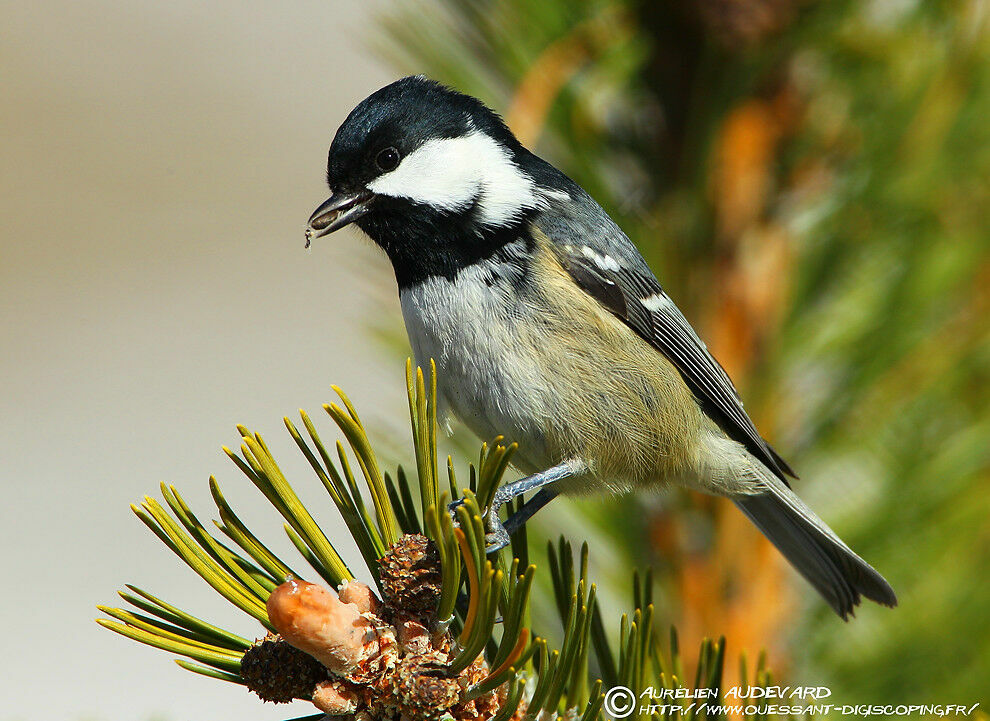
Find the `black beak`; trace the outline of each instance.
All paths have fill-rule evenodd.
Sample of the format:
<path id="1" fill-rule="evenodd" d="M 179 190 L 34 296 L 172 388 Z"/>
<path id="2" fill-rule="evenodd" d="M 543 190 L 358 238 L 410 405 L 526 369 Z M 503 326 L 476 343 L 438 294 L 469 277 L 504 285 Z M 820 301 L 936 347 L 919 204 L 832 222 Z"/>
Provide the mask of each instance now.
<path id="1" fill-rule="evenodd" d="M 312 239 L 324 236 L 337 230 L 353 222 L 368 212 L 369 207 L 375 196 L 372 192 L 363 189 L 353 193 L 341 192 L 335 193 L 315 210 L 309 219 L 306 231 L 306 247 L 308 248 Z"/>

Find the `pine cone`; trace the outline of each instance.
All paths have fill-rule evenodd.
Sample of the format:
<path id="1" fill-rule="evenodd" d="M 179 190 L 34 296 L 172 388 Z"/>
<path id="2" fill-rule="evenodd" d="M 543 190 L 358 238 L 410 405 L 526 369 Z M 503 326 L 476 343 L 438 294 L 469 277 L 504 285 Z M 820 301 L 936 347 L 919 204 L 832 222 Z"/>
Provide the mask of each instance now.
<path id="1" fill-rule="evenodd" d="M 435 718 L 459 701 L 463 691 L 458 678 L 450 678 L 445 674 L 444 667 L 431 659 L 427 660 L 415 656 L 403 658 L 396 667 L 393 679 L 395 693 L 401 711 L 410 718 Z"/>
<path id="2" fill-rule="evenodd" d="M 270 633 L 246 651 L 241 662 L 241 675 L 249 689 L 258 695 L 262 700 L 277 703 L 287 703 L 297 698 L 310 700 L 316 685 L 330 677 L 327 669 L 310 655 L 293 647 L 276 634 Z"/>
<path id="3" fill-rule="evenodd" d="M 435 611 L 440 598 L 442 579 L 437 549 L 431 540 L 421 534 L 406 534 L 380 559 L 380 579 L 384 600 L 397 612 L 403 612 L 422 618 L 431 616 Z"/>

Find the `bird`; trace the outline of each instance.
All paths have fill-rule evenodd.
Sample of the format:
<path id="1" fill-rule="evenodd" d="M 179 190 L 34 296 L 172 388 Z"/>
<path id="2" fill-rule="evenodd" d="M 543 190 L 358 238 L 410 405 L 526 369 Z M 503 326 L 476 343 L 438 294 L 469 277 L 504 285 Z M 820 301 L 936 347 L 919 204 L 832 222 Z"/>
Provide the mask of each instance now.
<path id="1" fill-rule="evenodd" d="M 886 579 L 851 549 L 796 495 L 788 482 L 796 473 L 756 430 L 733 383 L 662 286 L 631 240 L 586 191 L 561 171 L 523 146 L 499 115 L 479 100 L 419 74 L 394 81 L 359 102 L 338 128 L 329 148 L 326 176 L 332 195 L 310 215 L 305 244 L 353 223 L 384 251 L 393 268 L 404 321 L 415 358 L 421 366 L 436 363 L 438 401 L 482 439 L 500 435 L 519 445 L 512 462 L 526 477 L 500 486 L 486 515 L 490 552 L 509 544 L 509 536 L 558 494 L 622 493 L 679 486 L 731 499 L 844 621 L 864 597 L 893 608 L 898 600 Z M 497 510 L 508 500 L 534 492 L 503 524 Z"/>

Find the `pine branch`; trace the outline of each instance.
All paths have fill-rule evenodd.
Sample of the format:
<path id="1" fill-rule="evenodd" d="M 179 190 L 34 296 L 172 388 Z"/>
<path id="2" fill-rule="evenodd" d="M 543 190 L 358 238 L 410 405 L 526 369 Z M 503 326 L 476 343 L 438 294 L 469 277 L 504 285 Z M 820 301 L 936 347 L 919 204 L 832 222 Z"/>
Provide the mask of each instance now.
<path id="1" fill-rule="evenodd" d="M 241 521 L 211 476 L 210 490 L 220 518 L 212 524 L 230 544 L 212 534 L 173 486 L 161 485 L 164 506 L 150 497 L 134 512 L 168 547 L 229 602 L 257 621 L 264 636 L 253 642 L 221 628 L 131 585 L 118 595 L 135 610 L 99 606 L 108 617 L 97 622 L 126 637 L 182 657 L 176 663 L 194 673 L 243 686 L 267 701 L 311 700 L 318 709 L 332 715 L 367 713 L 370 719 L 402 714 L 408 719 L 469 719 L 545 718 L 554 714 L 600 720 L 605 686 L 588 672 L 592 665 L 605 670 L 609 687 L 619 684 L 638 691 L 648 687 L 681 688 L 683 673 L 675 640 L 665 661 L 653 625 L 652 575 L 634 576 L 634 610 L 621 618 L 617 657 L 613 655 L 588 571 L 589 547 L 584 543 L 576 565 L 569 543 L 548 544 L 548 561 L 555 602 L 564 631 L 559 649 L 530 628 L 530 601 L 537 567 L 519 561 L 531 557 L 525 535 L 514 539 L 513 554 L 486 555 L 485 507 L 506 471 L 515 446 L 483 444 L 477 466 L 468 466 L 469 487 L 459 491 L 452 457 L 447 460 L 447 491 L 440 492 L 436 444 L 436 387 L 433 368 L 428 378 L 407 364 L 410 417 L 420 500 L 401 468 L 393 475 L 383 472 L 353 404 L 336 388 L 343 406 L 325 406 L 347 440 L 364 480 L 363 489 L 351 471 L 350 455 L 339 442 L 334 460 L 306 413 L 300 414 L 308 439 L 286 418 L 285 427 L 334 503 L 361 552 L 378 591 L 355 579 L 280 469 L 261 436 L 239 425 L 241 454 L 227 454 L 283 518 L 285 530 L 302 557 L 335 592 L 305 580 Z M 721 689 L 725 643 L 704 642 L 692 688 Z M 454 522 L 447 510 L 452 494 L 460 500 Z M 769 680 L 761 664 L 756 683 Z"/>

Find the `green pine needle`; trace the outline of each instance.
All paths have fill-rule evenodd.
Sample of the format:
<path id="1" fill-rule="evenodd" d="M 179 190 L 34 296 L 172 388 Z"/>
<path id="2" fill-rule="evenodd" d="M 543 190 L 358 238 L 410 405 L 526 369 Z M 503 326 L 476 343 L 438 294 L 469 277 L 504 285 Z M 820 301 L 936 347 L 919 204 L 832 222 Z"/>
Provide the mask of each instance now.
<path id="1" fill-rule="evenodd" d="M 488 677 L 467 691 L 466 699 L 477 698 L 507 684 L 505 704 L 495 718 L 508 720 L 522 702 L 526 678 L 536 679 L 526 715 L 576 713 L 587 721 L 602 719 L 603 689 L 621 683 L 638 692 L 647 686 L 679 688 L 684 672 L 675 629 L 671 628 L 670 653 L 665 657 L 655 632 L 651 573 L 633 576 L 633 610 L 620 618 L 616 656 L 588 574 L 589 550 L 585 543 L 576 562 L 570 545 L 563 537 L 547 546 L 553 600 L 564 628 L 561 648 L 553 649 L 530 628 L 530 599 L 537 567 L 519 561 L 530 556 L 525 533 L 513 538 L 514 559 L 487 555 L 484 515 L 516 449 L 498 439 L 482 446 L 477 466 L 468 465 L 468 482 L 456 511 L 456 525 L 447 510 L 452 494 L 438 492 L 435 367 L 428 378 L 407 364 L 407 383 L 419 495 L 400 466 L 394 476 L 383 472 L 357 413 L 347 396 L 335 388 L 342 404 L 325 407 L 344 435 L 365 479 L 364 490 L 355 478 L 343 444 L 336 442 L 336 460 L 331 456 L 307 414 L 300 412 L 308 440 L 285 418 L 285 427 L 338 509 L 376 581 L 380 559 L 403 533 L 425 532 L 435 542 L 441 565 L 441 591 L 434 631 L 451 630 L 460 648 L 445 671 L 454 677 L 484 654 L 490 670 Z M 265 604 L 273 588 L 298 574 L 242 522 L 211 477 L 209 487 L 220 518 L 212 524 L 230 543 L 210 533 L 174 486 L 161 484 L 163 504 L 150 496 L 133 509 L 138 518 L 174 553 L 229 602 L 272 631 Z M 101 606 L 100 625 L 138 642 L 175 654 L 182 669 L 241 686 L 240 660 L 252 641 L 202 620 L 135 586 L 118 595 L 137 611 Z M 332 588 L 353 576 L 280 469 L 261 436 L 240 425 L 241 453 L 225 452 L 284 519 L 283 529 L 301 556 Z M 721 691 L 725 654 L 725 638 L 702 643 L 693 687 Z M 760 655 L 751 681 L 758 686 L 772 683 L 764 654 Z M 457 490 L 453 459 L 447 458 L 447 485 Z M 592 665 L 602 671 L 604 682 L 588 675 Z M 467 608 L 458 610 L 458 599 L 466 592 Z M 747 680 L 745 657 L 740 661 L 741 679 Z"/>

